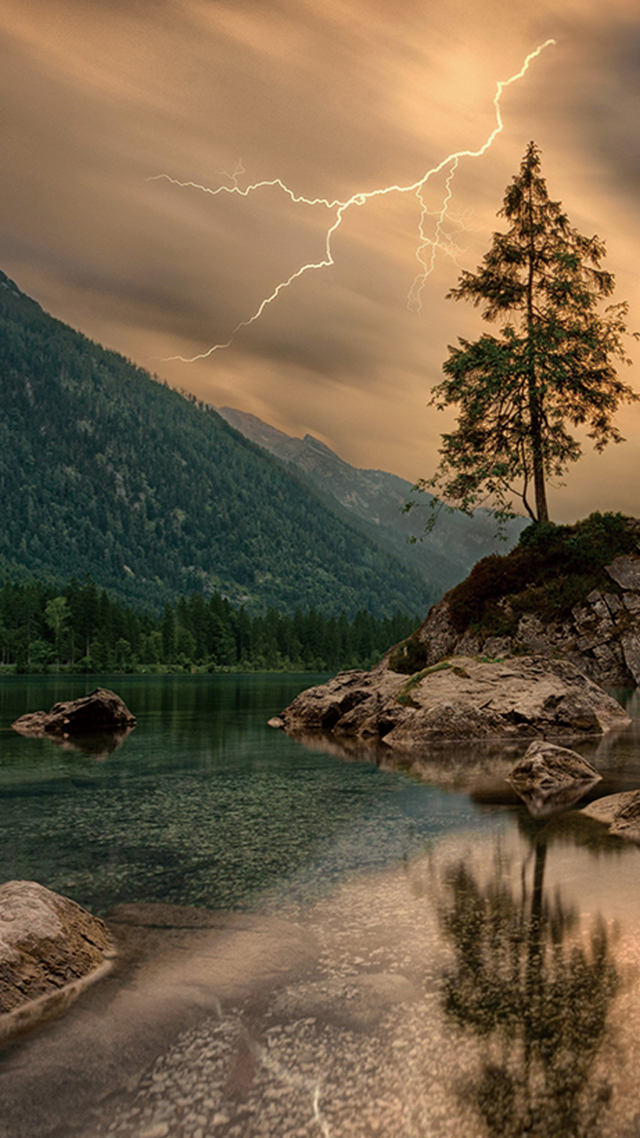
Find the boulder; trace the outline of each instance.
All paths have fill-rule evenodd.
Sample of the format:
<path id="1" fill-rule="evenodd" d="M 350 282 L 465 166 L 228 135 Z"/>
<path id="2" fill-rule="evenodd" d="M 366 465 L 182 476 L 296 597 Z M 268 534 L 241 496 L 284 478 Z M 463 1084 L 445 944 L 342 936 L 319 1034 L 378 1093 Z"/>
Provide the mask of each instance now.
<path id="1" fill-rule="evenodd" d="M 269 725 L 282 728 L 291 734 L 314 734 L 320 732 L 331 732 L 353 709 L 360 708 L 362 713 L 375 708 L 383 702 L 392 700 L 406 683 L 406 677 L 384 670 L 369 672 L 358 670 L 351 670 L 340 674 L 326 683 L 308 689 L 299 694 L 282 714 L 269 720 Z"/>
<path id="2" fill-rule="evenodd" d="M 35 737 L 42 737 L 47 734 L 61 735 L 62 737 L 87 735 L 93 732 L 117 731 L 135 726 L 136 720 L 120 697 L 108 689 L 97 688 L 86 696 L 78 699 L 54 704 L 49 712 L 39 711 L 26 714 L 15 721 L 12 725 L 13 729 L 26 736 Z"/>
<path id="3" fill-rule="evenodd" d="M 636 555 L 626 556 L 622 555 L 615 558 L 611 564 L 606 566 L 606 570 L 610 577 L 624 589 L 640 591 L 640 557 Z"/>
<path id="4" fill-rule="evenodd" d="M 38 1019 L 52 1005 L 57 1010 L 69 1001 L 59 997 L 67 990 L 76 995 L 79 984 L 98 970 L 115 954 L 105 924 L 74 902 L 47 889 L 38 883 L 26 881 L 10 881 L 0 886 L 0 1041 Z M 37 1011 L 32 1018 L 29 1010 L 35 1007 Z"/>
<path id="5" fill-rule="evenodd" d="M 514 766 L 507 779 L 524 802 L 532 816 L 542 818 L 570 808 L 594 785 L 601 780 L 601 775 L 588 761 L 574 751 L 542 740 L 535 740 L 528 748 L 525 754 Z"/>
<path id="6" fill-rule="evenodd" d="M 632 721 L 617 702 L 568 662 L 529 657 L 490 661 L 468 657 L 454 657 L 407 678 L 380 666 L 372 672 L 345 672 L 327 683 L 303 692 L 272 722 L 293 735 L 328 733 L 382 741 L 388 746 L 406 751 L 439 740 L 541 738 L 552 736 L 567 740 L 600 734 L 616 727 L 625 727 Z"/>
<path id="7" fill-rule="evenodd" d="M 595 767 L 575 751 L 541 740 L 537 740 L 531 743 L 524 755 L 514 766 L 507 780 L 518 790 L 558 790 L 579 782 L 594 783 L 600 780 L 601 776 Z"/>
<path id="8" fill-rule="evenodd" d="M 640 844 L 640 790 L 634 790 L 607 796 L 596 801 L 583 809 L 582 813 L 608 825 L 611 834 Z"/>

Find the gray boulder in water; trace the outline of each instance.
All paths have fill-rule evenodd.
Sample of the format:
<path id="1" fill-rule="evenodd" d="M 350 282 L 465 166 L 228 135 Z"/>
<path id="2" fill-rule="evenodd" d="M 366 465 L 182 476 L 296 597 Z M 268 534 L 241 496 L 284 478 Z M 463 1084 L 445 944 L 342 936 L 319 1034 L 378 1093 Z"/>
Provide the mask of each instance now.
<path id="1" fill-rule="evenodd" d="M 53 705 L 49 712 L 41 711 L 26 714 L 18 719 L 12 724 L 12 728 L 23 735 L 34 737 L 42 737 L 46 734 L 55 734 L 64 736 L 77 735 L 86 735 L 95 731 L 105 732 L 116 731 L 135 726 L 136 720 L 122 699 L 115 693 L 107 689 L 97 688 L 86 696 L 75 700 L 59 702 Z"/>
<path id="2" fill-rule="evenodd" d="M 594 785 L 601 780 L 601 775 L 590 763 L 575 751 L 541 740 L 534 740 L 522 758 L 516 763 L 507 779 L 534 817 L 542 818 L 570 808 Z"/>

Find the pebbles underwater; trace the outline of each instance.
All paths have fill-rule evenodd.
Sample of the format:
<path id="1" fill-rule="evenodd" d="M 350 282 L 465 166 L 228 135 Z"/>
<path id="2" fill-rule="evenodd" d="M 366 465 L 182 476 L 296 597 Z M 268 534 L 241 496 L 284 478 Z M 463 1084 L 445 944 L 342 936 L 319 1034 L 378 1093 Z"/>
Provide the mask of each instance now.
<path id="1" fill-rule="evenodd" d="M 221 1009 L 177 1036 L 128 1092 L 105 1101 L 82 1132 L 82 1138 L 327 1138 L 485 1136 L 488 1118 L 504 1133 L 520 1134 L 528 1118 L 541 1138 L 559 1138 L 580 1124 L 585 1133 L 616 1138 L 636 1133 L 640 1115 L 640 1091 L 633 1073 L 640 1061 L 640 902 L 626 903 L 640 867 L 640 850 L 609 848 L 616 861 L 616 884 L 612 889 L 610 857 L 564 841 L 550 842 L 543 855 L 528 836 L 511 831 L 502 835 L 452 836 L 400 868 L 346 882 L 306 910 L 291 908 L 287 919 L 317 951 L 278 983 L 258 984 L 245 999 L 222 1001 Z M 531 972 L 531 945 L 536 947 L 537 963 Z M 529 905 L 534 916 L 522 922 L 521 915 Z M 499 991 L 510 1001 L 500 1009 Z M 520 1004 L 512 986 L 516 972 Z"/>

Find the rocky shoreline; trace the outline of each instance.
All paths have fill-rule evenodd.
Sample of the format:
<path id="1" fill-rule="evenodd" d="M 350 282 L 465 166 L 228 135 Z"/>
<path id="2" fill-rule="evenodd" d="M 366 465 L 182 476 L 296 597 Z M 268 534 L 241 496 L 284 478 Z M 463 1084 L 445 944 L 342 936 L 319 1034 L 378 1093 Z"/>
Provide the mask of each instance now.
<path id="1" fill-rule="evenodd" d="M 561 659 L 573 664 L 596 683 L 612 686 L 632 687 L 640 684 L 640 554 L 619 555 L 604 569 L 611 582 L 611 591 L 593 589 L 580 602 L 573 605 L 569 616 L 562 620 L 545 620 L 531 611 L 522 614 L 512 635 L 486 635 L 471 628 L 457 632 L 447 597 L 432 607 L 423 623 L 413 636 L 387 657 L 399 671 L 411 672 L 407 662 L 411 655 L 419 657 L 422 666 L 429 667 L 450 656 L 512 656 L 527 655 Z M 498 602 L 506 617 L 510 616 L 511 600 L 506 596 Z"/>
<path id="2" fill-rule="evenodd" d="M 516 657 L 490 660 L 455 656 L 408 677 L 390 670 L 387 660 L 370 673 L 357 671 L 342 673 L 327 683 L 305 690 L 269 724 L 294 736 L 328 734 L 381 742 L 396 750 L 412 750 L 434 742 L 463 740 L 549 738 L 567 742 L 628 726 L 631 720 L 618 702 L 569 662 L 538 657 Z"/>
<path id="3" fill-rule="evenodd" d="M 431 608 L 422 625 L 404 642 L 392 649 L 371 672 L 350 671 L 301 694 L 269 724 L 297 737 L 320 735 L 381 742 L 396 750 L 412 750 L 446 740 L 540 738 L 574 740 L 629 725 L 629 716 L 599 685 L 634 687 L 640 684 L 640 555 L 634 552 L 620 553 L 607 562 L 594 556 L 591 575 L 561 574 L 552 612 L 565 613 L 563 619 L 544 619 L 530 608 L 544 592 L 548 611 L 551 564 L 538 563 L 526 550 L 517 549 L 505 558 L 491 558 L 479 563 L 469 577 Z M 639 521 L 627 519 L 623 527 L 626 542 L 638 547 Z M 568 610 L 564 587 L 573 597 L 595 581 L 611 583 L 591 590 Z M 505 626 L 511 630 L 509 635 L 488 634 Z M 570 559 L 570 540 L 563 549 Z"/>

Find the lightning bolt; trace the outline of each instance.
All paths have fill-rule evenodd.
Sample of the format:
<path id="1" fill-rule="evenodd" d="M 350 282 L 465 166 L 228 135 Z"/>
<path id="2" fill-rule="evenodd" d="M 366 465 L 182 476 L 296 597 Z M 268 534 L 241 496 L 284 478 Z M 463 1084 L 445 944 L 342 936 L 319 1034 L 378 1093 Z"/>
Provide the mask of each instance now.
<path id="1" fill-rule="evenodd" d="M 232 182 L 236 190 L 239 190 L 238 181 L 238 177 L 246 171 L 242 163 L 242 159 L 239 158 L 232 174 L 225 170 L 220 172 L 221 176 L 225 177 Z M 152 178 L 147 180 L 153 180 Z"/>
<path id="2" fill-rule="evenodd" d="M 416 258 L 423 268 L 422 272 L 415 277 L 408 295 L 408 307 L 414 311 L 420 311 L 422 306 L 421 296 L 424 284 L 435 268 L 436 250 L 442 247 L 442 238 L 447 239 L 448 245 L 447 251 L 451 251 L 449 240 L 443 229 L 445 220 L 448 215 L 448 208 L 453 195 L 452 183 L 459 163 L 459 157 L 455 156 L 445 182 L 445 196 L 440 210 L 437 215 L 437 220 L 435 230 L 435 236 L 433 240 L 427 237 L 424 229 L 426 218 L 434 216 L 433 212 L 429 211 L 422 195 L 422 191 L 417 192 L 422 206 L 419 224 L 419 232 L 421 243 L 416 252 Z M 430 248 L 430 254 L 427 261 L 424 254 Z"/>
<path id="3" fill-rule="evenodd" d="M 455 247 L 444 227 L 453 193 L 452 184 L 461 158 L 482 158 L 504 128 L 500 99 L 507 88 L 524 77 L 531 63 L 547 48 L 557 42 L 551 37 L 527 55 L 519 71 L 505 80 L 498 81 L 493 102 L 496 124 L 483 144 L 476 150 L 466 149 L 449 154 L 437 165 L 428 170 L 419 180 L 409 185 L 393 184 L 369 191 L 357 192 L 345 201 L 322 198 L 310 198 L 297 194 L 279 178 L 259 181 L 242 188 L 238 184 L 239 175 L 245 172 L 240 160 L 232 174 L 222 172 L 231 184 L 213 188 L 191 181 L 181 181 L 165 173 L 150 176 L 147 181 L 165 180 L 178 187 L 194 189 L 215 197 L 226 193 L 247 197 L 261 188 L 278 187 L 295 204 L 324 207 L 335 215 L 326 232 L 323 258 L 306 263 L 281 282 L 261 302 L 253 314 L 235 326 L 227 341 L 215 344 L 206 351 L 190 357 L 178 355 L 164 358 L 163 362 L 176 361 L 191 363 L 210 357 L 214 352 L 230 347 L 239 332 L 257 321 L 270 304 L 304 274 L 334 266 L 332 240 L 349 209 L 365 205 L 368 201 L 394 194 L 413 194 L 421 205 L 418 229 L 419 244 L 415 255 L 422 269 L 415 277 L 408 295 L 409 309 L 420 311 L 422 292 L 425 284 L 435 267 L 437 250 L 442 249 L 455 255 Z M 442 206 L 436 214 L 428 210 L 424 195 L 429 181 L 444 170 L 448 170 Z M 425 228 L 427 217 L 437 217 L 434 238 L 428 238 Z"/>

